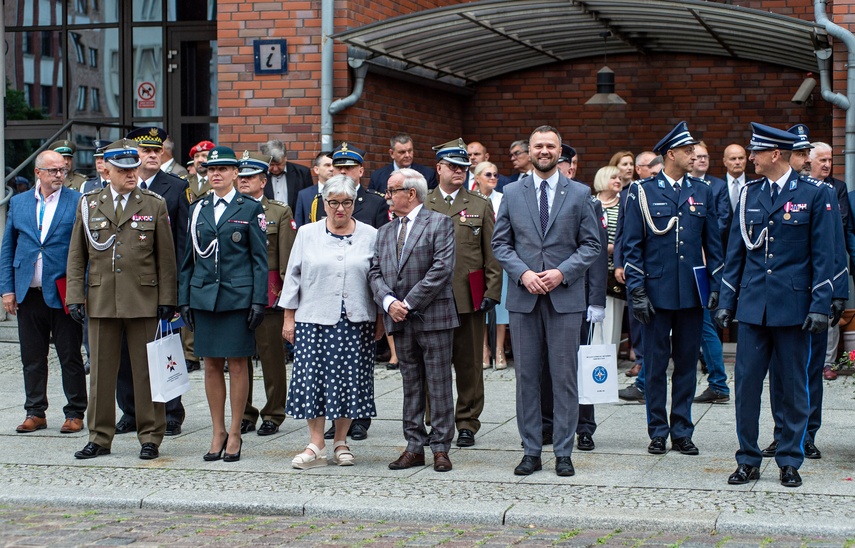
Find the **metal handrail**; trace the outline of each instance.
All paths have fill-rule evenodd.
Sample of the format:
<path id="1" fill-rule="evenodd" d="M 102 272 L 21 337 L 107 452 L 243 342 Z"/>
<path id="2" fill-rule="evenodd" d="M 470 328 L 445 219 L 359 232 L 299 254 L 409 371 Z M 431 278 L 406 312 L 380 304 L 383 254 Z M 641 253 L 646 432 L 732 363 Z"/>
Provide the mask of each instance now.
<path id="1" fill-rule="evenodd" d="M 96 122 L 69 120 L 57 131 L 49 138 L 23 162 L 13 170 L 10 174 L 5 177 L 5 183 L 9 183 L 31 162 L 42 152 L 48 148 L 60 135 L 68 130 L 75 125 L 89 126 L 98 129 L 105 127 L 124 129 L 129 126 L 119 124 Z M 8 194 L 3 200 L 0 200 L 0 205 L 4 205 L 12 197 Z M 13 190 L 10 194 L 14 194 Z M 7 190 L 9 189 L 7 184 Z"/>

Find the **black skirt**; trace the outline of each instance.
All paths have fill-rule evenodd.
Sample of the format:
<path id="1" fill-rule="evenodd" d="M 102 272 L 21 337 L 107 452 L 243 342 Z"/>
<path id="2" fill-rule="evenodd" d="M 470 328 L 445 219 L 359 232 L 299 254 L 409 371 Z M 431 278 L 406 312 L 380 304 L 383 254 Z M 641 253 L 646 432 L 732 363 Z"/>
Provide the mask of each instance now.
<path id="1" fill-rule="evenodd" d="M 255 354 L 255 339 L 254 332 L 248 329 L 248 320 L 249 310 L 245 309 L 222 312 L 212 312 L 193 309 L 195 329 L 194 355 L 201 357 L 214 357 L 218 358 L 237 357 L 248 357 Z"/>

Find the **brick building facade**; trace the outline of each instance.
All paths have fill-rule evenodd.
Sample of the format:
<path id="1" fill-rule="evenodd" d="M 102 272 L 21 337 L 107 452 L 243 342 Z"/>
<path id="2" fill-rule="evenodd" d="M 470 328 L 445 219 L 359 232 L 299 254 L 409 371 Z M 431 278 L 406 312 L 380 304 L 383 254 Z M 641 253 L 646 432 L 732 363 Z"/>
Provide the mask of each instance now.
<path id="1" fill-rule="evenodd" d="M 837 170 L 842 175 L 843 124 L 845 113 L 821 99 L 818 85 L 810 102 L 798 106 L 789 100 L 807 73 L 800 70 L 728 58 L 687 54 L 609 57 L 608 64 L 615 72 L 617 92 L 627 101 L 627 105 L 587 106 L 583 103 L 595 92 L 596 72 L 602 65 L 602 58 L 588 58 L 583 62 L 557 63 L 484 81 L 473 88 L 471 95 L 463 95 L 368 72 L 363 97 L 353 106 L 334 117 L 334 140 L 354 142 L 367 150 L 367 172 L 388 163 L 387 138 L 400 130 L 412 134 L 416 143 L 416 162 L 432 164 L 430 146 L 458 136 L 484 142 L 502 172 L 507 173 L 512 169 L 506 153 L 510 141 L 526 136 L 534 126 L 544 122 L 557 126 L 581 154 L 581 177 L 590 181 L 597 168 L 607 162 L 613 151 L 649 149 L 676 121 L 687 120 L 694 134 L 706 140 L 712 150 L 712 172 L 722 172 L 719 154 L 729 142 L 748 143 L 750 121 L 757 120 L 784 128 L 799 121 L 810 125 L 813 140 L 828 140 L 835 146 Z M 282 3 L 259 0 L 226 0 L 218 2 L 220 142 L 245 148 L 279 135 L 289 144 L 289 158 L 308 165 L 320 146 L 321 0 L 298 0 Z M 449 1 L 340 0 L 336 2 L 335 32 L 418 11 L 458 3 Z M 253 74 L 252 40 L 260 38 L 287 38 L 291 70 L 284 76 L 257 76 Z M 812 0 L 758 0 L 727 3 L 813 21 Z M 349 95 L 352 84 L 345 44 L 335 43 L 334 98 Z M 834 43 L 834 91 L 846 93 L 845 47 Z M 843 25 L 855 23 L 855 2 L 839 1 L 829 7 L 828 17 Z"/>

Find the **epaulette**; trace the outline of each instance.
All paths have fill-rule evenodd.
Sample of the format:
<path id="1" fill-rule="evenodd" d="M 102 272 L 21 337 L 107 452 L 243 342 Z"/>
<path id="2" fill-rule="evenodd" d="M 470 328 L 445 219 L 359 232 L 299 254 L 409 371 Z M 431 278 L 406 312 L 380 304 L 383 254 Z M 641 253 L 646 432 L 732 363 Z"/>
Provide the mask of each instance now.
<path id="1" fill-rule="evenodd" d="M 268 199 L 268 203 L 273 204 L 279 206 L 288 207 L 288 205 L 286 203 L 279 201 L 271 199 Z"/>
<path id="2" fill-rule="evenodd" d="M 815 185 L 815 186 L 820 187 L 823 185 L 827 185 L 828 187 L 833 188 L 833 184 L 829 183 L 824 180 L 817 179 L 813 177 L 809 176 L 800 176 L 808 182 Z"/>
<path id="3" fill-rule="evenodd" d="M 87 196 L 90 195 L 94 195 L 99 193 L 103 190 L 106 190 L 103 188 L 96 188 L 85 193 L 83 194 Z"/>
<path id="4" fill-rule="evenodd" d="M 591 195 L 590 198 L 592 202 L 592 203 L 596 203 L 598 200 L 595 195 Z"/>
<path id="5" fill-rule="evenodd" d="M 750 180 L 752 181 L 748 181 L 744 184 L 749 185 L 763 182 L 766 179 L 764 178 L 759 178 L 761 179 Z"/>
<path id="6" fill-rule="evenodd" d="M 636 180 L 631 183 L 636 183 L 638 184 L 647 183 L 656 179 L 656 175 L 642 179 Z"/>
<path id="7" fill-rule="evenodd" d="M 489 198 L 485 196 L 478 191 L 468 191 L 470 196 L 478 197 L 479 198 L 485 201 L 489 201 Z"/>
<path id="8" fill-rule="evenodd" d="M 697 177 L 694 176 L 688 173 L 685 175 L 685 179 L 695 181 L 693 182 L 705 183 L 709 184 L 709 182 L 704 179 Z"/>
<path id="9" fill-rule="evenodd" d="M 167 173 L 165 174 L 167 175 L 181 180 L 185 180 L 183 178 L 171 172 Z"/>
<path id="10" fill-rule="evenodd" d="M 385 193 L 382 193 L 374 189 L 369 189 L 371 188 L 365 190 L 368 192 L 374 194 L 383 198 L 385 198 Z"/>
<path id="11" fill-rule="evenodd" d="M 144 194 L 149 195 L 154 197 L 162 201 L 164 198 L 160 195 L 148 189 L 138 189 Z"/>
<path id="12" fill-rule="evenodd" d="M 198 203 L 207 198 L 208 198 L 208 194 L 206 194 L 204 195 L 199 197 L 194 200 L 195 201 L 190 202 L 190 206 L 192 206 Z"/>

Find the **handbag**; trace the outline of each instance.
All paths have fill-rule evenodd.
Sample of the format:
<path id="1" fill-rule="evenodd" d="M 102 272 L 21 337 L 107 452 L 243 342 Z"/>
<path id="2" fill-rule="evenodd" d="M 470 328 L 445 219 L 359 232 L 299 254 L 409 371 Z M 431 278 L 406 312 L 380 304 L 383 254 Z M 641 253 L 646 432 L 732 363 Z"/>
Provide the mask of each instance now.
<path id="1" fill-rule="evenodd" d="M 617 362 L 617 349 L 615 344 L 604 344 L 604 339 L 602 323 L 590 325 L 588 342 L 593 343 L 593 334 L 599 331 L 599 344 L 580 345 L 577 356 L 578 369 L 577 374 L 578 396 L 579 404 L 613 403 L 618 401 Z"/>
<path id="2" fill-rule="evenodd" d="M 165 403 L 187 392 L 190 387 L 189 375 L 186 366 L 181 339 L 179 334 L 172 331 L 172 327 L 167 323 L 166 334 L 164 334 L 163 323 L 159 321 L 155 340 L 146 344 L 152 401 Z"/>
<path id="3" fill-rule="evenodd" d="M 625 285 L 617 281 L 613 270 L 609 270 L 608 273 L 606 290 L 607 296 L 609 296 L 623 300 L 627 300 L 626 287 Z"/>

